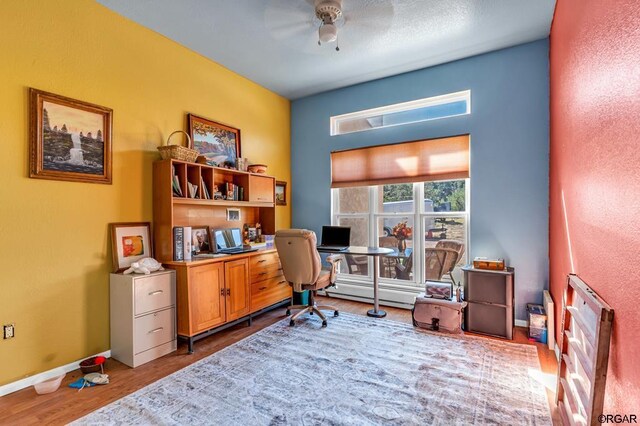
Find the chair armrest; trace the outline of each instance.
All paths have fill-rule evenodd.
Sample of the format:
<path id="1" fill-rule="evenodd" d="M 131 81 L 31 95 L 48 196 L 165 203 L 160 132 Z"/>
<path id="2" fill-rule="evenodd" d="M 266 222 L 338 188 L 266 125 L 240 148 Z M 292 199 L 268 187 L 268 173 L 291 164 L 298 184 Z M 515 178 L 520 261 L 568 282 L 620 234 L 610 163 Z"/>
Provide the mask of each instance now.
<path id="1" fill-rule="evenodd" d="M 337 278 L 337 275 L 339 271 L 339 265 L 342 258 L 342 255 L 333 254 L 328 256 L 327 255 L 326 261 L 330 263 L 331 268 L 330 277 L 330 281 L 332 285 L 334 284 Z"/>

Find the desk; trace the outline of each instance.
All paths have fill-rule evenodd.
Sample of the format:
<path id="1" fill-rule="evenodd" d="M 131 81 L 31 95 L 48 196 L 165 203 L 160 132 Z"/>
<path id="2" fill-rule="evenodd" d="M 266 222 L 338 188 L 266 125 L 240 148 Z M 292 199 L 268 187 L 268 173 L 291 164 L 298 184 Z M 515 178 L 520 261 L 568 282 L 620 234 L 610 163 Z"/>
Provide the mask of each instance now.
<path id="1" fill-rule="evenodd" d="M 388 248 L 368 247 L 354 246 L 350 246 L 346 249 L 341 251 L 335 251 L 325 250 L 319 247 L 317 251 L 324 253 L 350 255 L 361 255 L 377 257 L 389 255 L 395 251 Z M 374 259 L 373 278 L 374 300 L 374 308 L 367 312 L 368 316 L 380 318 L 386 316 L 386 312 L 379 309 L 378 290 L 378 263 L 377 259 Z"/>

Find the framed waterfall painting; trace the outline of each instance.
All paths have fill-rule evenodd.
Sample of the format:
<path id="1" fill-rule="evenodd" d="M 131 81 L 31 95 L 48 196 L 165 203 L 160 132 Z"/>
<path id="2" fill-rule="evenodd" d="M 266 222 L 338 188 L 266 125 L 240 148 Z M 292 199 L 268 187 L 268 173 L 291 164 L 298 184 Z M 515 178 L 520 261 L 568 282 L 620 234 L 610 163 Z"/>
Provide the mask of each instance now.
<path id="1" fill-rule="evenodd" d="M 112 110 L 108 108 L 54 94 L 30 88 L 29 92 L 30 128 L 30 151 L 29 155 L 30 169 L 29 176 L 33 178 L 95 183 L 112 184 L 112 147 L 111 143 L 112 125 Z"/>

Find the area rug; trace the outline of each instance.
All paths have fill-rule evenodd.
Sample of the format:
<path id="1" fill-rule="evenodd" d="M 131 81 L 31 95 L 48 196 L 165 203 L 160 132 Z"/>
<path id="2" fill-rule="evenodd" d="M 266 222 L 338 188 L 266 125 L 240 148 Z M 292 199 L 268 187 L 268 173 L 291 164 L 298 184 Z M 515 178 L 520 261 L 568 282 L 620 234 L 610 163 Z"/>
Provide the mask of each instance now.
<path id="1" fill-rule="evenodd" d="M 470 424 L 531 425 L 551 424 L 544 387 L 529 375 L 540 368 L 535 347 L 478 337 L 456 337 L 415 329 L 409 324 L 348 314 L 329 319 L 328 328 L 321 328 L 317 316 L 300 318 L 295 327 L 289 327 L 286 319 L 80 419 L 74 424 L 128 424 L 295 425 L 466 425 Z"/>

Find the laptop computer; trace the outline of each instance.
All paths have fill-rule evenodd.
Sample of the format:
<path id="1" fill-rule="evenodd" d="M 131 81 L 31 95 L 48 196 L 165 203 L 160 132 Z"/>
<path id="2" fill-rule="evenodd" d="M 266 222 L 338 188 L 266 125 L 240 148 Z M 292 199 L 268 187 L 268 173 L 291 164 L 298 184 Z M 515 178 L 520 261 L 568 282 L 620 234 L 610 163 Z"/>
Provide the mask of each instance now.
<path id="1" fill-rule="evenodd" d="M 322 230 L 321 243 L 316 247 L 323 249 L 323 250 L 338 251 L 346 250 L 350 245 L 350 234 L 351 228 L 342 226 L 323 226 Z"/>
<path id="2" fill-rule="evenodd" d="M 243 244 L 242 233 L 239 228 L 229 228 L 227 229 L 220 229 L 214 231 L 213 239 L 216 245 L 217 253 L 222 253 L 231 254 L 255 251 L 258 249 Z"/>

